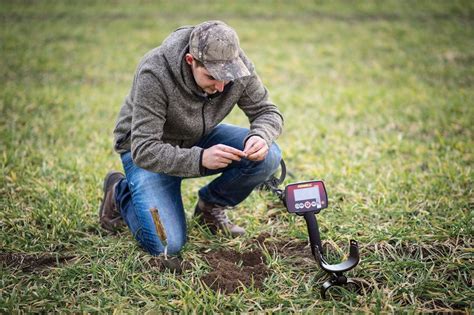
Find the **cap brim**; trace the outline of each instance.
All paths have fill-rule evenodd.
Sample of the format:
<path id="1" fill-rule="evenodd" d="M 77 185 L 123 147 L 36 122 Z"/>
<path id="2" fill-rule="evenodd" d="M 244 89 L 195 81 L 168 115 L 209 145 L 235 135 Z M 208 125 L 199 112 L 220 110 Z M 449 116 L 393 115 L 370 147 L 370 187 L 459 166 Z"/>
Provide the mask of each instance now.
<path id="1" fill-rule="evenodd" d="M 203 62 L 205 67 L 214 78 L 220 81 L 232 81 L 242 77 L 249 76 L 251 75 L 248 69 L 240 58 L 236 58 L 230 61 L 220 62 L 217 61 L 213 62 Z"/>

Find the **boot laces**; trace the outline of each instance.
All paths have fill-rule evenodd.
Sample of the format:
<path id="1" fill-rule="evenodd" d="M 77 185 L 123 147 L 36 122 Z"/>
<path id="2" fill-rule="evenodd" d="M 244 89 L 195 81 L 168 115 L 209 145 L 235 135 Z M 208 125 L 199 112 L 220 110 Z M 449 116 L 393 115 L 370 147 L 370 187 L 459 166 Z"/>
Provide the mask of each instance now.
<path id="1" fill-rule="evenodd" d="M 217 221 L 220 225 L 232 224 L 226 213 L 226 211 L 227 207 L 223 206 L 217 206 L 211 210 L 211 212 L 213 216 Z"/>

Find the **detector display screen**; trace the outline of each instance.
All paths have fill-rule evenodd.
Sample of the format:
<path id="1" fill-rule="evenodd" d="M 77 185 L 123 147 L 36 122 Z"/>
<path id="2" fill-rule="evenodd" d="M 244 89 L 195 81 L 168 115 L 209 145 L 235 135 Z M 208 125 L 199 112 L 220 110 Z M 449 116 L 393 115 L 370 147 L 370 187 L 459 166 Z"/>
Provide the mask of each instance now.
<path id="1" fill-rule="evenodd" d="M 300 201 L 315 198 L 320 199 L 319 190 L 320 189 L 316 186 L 313 187 L 300 189 L 295 189 L 294 191 L 295 201 Z"/>
<path id="2" fill-rule="evenodd" d="M 292 184 L 288 185 L 285 190 L 286 201 L 286 205 L 289 212 L 297 213 L 312 212 L 318 212 L 323 209 L 327 207 L 327 196 L 323 181 L 311 181 L 309 182 L 304 182 Z"/>

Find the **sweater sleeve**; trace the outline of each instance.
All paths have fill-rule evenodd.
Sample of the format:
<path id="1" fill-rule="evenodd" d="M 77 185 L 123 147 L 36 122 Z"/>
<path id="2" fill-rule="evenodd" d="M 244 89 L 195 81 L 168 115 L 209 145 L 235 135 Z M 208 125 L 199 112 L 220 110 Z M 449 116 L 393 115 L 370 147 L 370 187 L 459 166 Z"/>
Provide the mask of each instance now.
<path id="1" fill-rule="evenodd" d="M 144 169 L 154 172 L 183 177 L 194 177 L 200 175 L 200 161 L 202 152 L 202 148 L 197 147 L 187 148 L 181 148 L 178 146 L 173 146 L 162 141 L 163 132 L 163 128 L 166 121 L 167 103 L 167 97 L 159 81 L 151 72 L 143 71 L 138 74 L 135 82 L 136 86 L 135 92 L 133 96 L 133 108 L 131 132 L 131 152 L 134 163 Z"/>
<path id="2" fill-rule="evenodd" d="M 281 134 L 284 122 L 283 118 L 276 105 L 271 102 L 268 98 L 268 92 L 261 81 L 257 74 L 253 74 L 249 79 L 243 94 L 238 102 L 238 106 L 244 111 L 250 122 L 250 131 L 244 141 L 244 144 L 251 136 L 258 135 L 264 139 L 270 148 L 273 141 Z"/>

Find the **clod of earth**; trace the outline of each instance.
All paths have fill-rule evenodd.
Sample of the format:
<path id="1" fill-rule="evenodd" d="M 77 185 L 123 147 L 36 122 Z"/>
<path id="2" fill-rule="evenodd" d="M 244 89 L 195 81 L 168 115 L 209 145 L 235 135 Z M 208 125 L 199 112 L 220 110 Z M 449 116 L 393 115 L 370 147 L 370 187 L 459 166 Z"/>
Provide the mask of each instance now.
<path id="1" fill-rule="evenodd" d="M 213 270 L 209 273 L 200 278 L 207 286 L 215 291 L 221 291 L 225 293 L 232 293 L 240 290 L 244 287 L 252 286 L 258 289 L 262 287 L 264 280 L 269 273 L 269 271 L 265 264 L 265 260 L 260 250 L 256 250 L 244 253 L 240 253 L 233 250 L 218 250 L 206 254 L 205 258 Z"/>
<path id="2" fill-rule="evenodd" d="M 168 271 L 173 272 L 177 274 L 181 274 L 183 272 L 192 268 L 192 265 L 187 261 L 185 261 L 175 256 L 168 257 L 166 260 L 164 256 L 157 256 L 149 260 L 148 263 L 150 267 L 158 269 L 160 271 Z"/>

